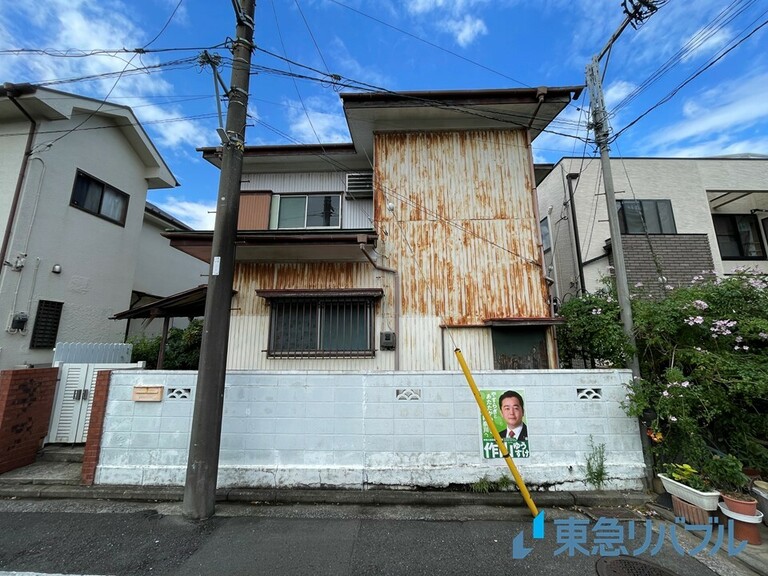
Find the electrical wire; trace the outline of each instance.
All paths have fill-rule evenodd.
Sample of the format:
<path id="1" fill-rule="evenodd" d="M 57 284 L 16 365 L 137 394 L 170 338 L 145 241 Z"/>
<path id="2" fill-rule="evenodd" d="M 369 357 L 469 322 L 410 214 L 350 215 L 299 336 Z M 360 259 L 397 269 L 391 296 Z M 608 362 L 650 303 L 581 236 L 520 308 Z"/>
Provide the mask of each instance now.
<path id="1" fill-rule="evenodd" d="M 692 54 L 727 25 L 753 5 L 756 0 L 751 0 L 737 11 L 733 12 L 743 0 L 735 0 L 727 6 L 705 26 L 701 29 L 661 66 L 626 96 L 609 112 L 613 116 L 620 110 L 628 105 L 667 73 L 682 62 L 685 58 Z"/>
<path id="2" fill-rule="evenodd" d="M 310 127 L 318 142 L 322 146 L 321 140 L 316 131 L 297 84 L 294 77 L 292 81 L 296 92 Z M 274 4 L 274 0 L 271 1 L 272 10 L 274 15 L 276 28 L 281 45 L 287 58 L 287 53 L 280 28 L 276 9 Z M 290 63 L 289 65 L 289 71 L 290 69 Z"/>
<path id="3" fill-rule="evenodd" d="M 480 63 L 422 38 L 412 33 L 395 26 L 341 2 L 337 0 L 329 0 L 335 4 L 394 30 L 430 46 L 485 70 L 514 82 L 525 87 L 532 88 L 527 84 L 514 78 Z"/>
<path id="4" fill-rule="evenodd" d="M 706 64 L 699 68 L 698 70 L 659 101 L 626 125 L 612 136 L 610 140 L 611 142 L 615 141 L 618 137 L 654 110 L 672 99 L 679 91 L 722 59 L 728 54 L 768 24 L 768 19 L 767 19 L 751 30 L 748 34 L 733 45 L 720 53 Z"/>
<path id="5" fill-rule="evenodd" d="M 296 6 L 307 29 L 314 45 L 323 64 L 325 66 L 326 72 L 330 72 L 329 68 L 318 44 L 301 7 L 299 0 L 294 0 Z"/>

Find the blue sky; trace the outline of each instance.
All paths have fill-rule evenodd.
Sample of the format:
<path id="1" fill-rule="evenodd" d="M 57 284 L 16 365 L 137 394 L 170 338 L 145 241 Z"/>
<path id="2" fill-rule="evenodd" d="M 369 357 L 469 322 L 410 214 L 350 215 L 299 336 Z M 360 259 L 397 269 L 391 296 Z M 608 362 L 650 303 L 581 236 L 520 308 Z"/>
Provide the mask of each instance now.
<path id="1" fill-rule="evenodd" d="M 349 141 L 337 87 L 328 82 L 290 77 L 291 72 L 321 79 L 321 75 L 268 54 L 278 55 L 315 70 L 337 74 L 356 83 L 391 90 L 458 90 L 583 85 L 585 64 L 604 47 L 625 16 L 619 0 L 257 0 L 254 65 L 260 72 L 251 78 L 247 145 Z M 46 0 L 18 0 L 0 3 L 0 82 L 31 83 L 131 106 L 181 184 L 176 189 L 150 191 L 148 199 L 194 227 L 211 230 L 219 173 L 194 149 L 218 144 L 216 102 L 211 70 L 196 63 L 203 49 L 226 57 L 231 54 L 221 45 L 234 34 L 235 22 L 231 0 Z M 745 153 L 768 154 L 768 0 L 669 0 L 637 30 L 629 26 L 615 43 L 608 60 L 604 83 L 612 130 L 620 134 L 612 146 L 611 155 L 695 157 Z M 536 162 L 555 162 L 564 156 L 595 155 L 594 145 L 584 143 L 587 97 L 567 109 L 558 119 L 556 134 L 544 133 L 533 143 Z M 123 49 L 146 48 L 144 54 L 114 52 Z M 221 71 L 228 84 L 229 68 Z"/>

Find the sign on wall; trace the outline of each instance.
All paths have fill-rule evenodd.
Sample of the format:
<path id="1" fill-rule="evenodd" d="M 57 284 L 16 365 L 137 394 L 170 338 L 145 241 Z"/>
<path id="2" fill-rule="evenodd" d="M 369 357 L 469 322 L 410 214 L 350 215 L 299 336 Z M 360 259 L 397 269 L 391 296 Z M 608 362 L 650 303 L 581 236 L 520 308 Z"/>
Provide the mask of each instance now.
<path id="1" fill-rule="evenodd" d="M 479 391 L 499 434 L 503 439 L 511 456 L 515 458 L 526 458 L 530 456 L 524 406 L 524 397 L 521 391 L 503 389 L 489 390 L 485 389 Z M 483 457 L 487 459 L 501 458 L 502 455 L 484 418 L 480 414 Z"/>

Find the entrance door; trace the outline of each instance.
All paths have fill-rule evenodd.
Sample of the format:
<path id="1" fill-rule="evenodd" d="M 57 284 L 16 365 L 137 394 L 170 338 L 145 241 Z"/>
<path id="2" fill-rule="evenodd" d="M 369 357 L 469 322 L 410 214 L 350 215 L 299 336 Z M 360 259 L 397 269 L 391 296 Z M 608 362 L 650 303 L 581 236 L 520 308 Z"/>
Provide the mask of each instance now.
<path id="1" fill-rule="evenodd" d="M 49 429 L 47 443 L 82 443 L 86 441 L 96 377 L 99 370 L 139 368 L 142 364 L 73 364 L 62 364 L 60 368 L 53 413 Z"/>

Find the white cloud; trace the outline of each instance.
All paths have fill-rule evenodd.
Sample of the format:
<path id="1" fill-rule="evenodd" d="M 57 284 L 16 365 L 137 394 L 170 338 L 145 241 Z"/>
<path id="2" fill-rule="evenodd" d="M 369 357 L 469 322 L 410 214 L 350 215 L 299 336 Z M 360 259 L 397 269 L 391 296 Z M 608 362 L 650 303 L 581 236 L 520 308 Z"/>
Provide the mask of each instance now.
<path id="1" fill-rule="evenodd" d="M 216 202 L 209 203 L 193 202 L 171 196 L 167 196 L 161 201 L 152 200 L 152 203 L 167 212 L 196 230 L 214 230 Z"/>
<path id="2" fill-rule="evenodd" d="M 350 142 L 346 121 L 337 98 L 330 99 L 319 97 L 304 98 L 304 108 L 299 101 L 286 101 L 291 135 L 302 143 L 312 144 L 321 143 Z"/>
<path id="3" fill-rule="evenodd" d="M 485 24 L 482 20 L 466 14 L 462 20 L 448 20 L 443 23 L 444 28 L 453 34 L 456 41 L 461 47 L 465 47 L 471 44 L 478 36 L 487 34 L 488 30 Z"/>
<path id="4" fill-rule="evenodd" d="M 0 47 L 41 46 L 51 50 L 68 50 L 74 48 L 83 51 L 143 47 L 159 30 L 143 30 L 136 21 L 131 7 L 114 0 L 50 0 L 42 5 L 33 0 L 18 0 L 13 3 L 5 3 L 0 12 Z M 140 97 L 172 94 L 174 88 L 158 71 L 136 73 L 139 68 L 159 64 L 160 60 L 153 54 L 121 54 L 96 55 L 76 58 L 59 58 L 27 55 L 0 59 L 0 75 L 8 80 L 43 84 L 55 80 L 80 78 L 86 76 L 102 76 L 93 80 L 56 84 L 52 88 L 98 99 L 106 98 L 117 103 L 122 103 L 122 97 L 131 97 L 127 101 L 142 122 L 151 123 L 182 117 L 182 109 L 176 106 L 158 106 Z M 206 139 L 199 123 L 189 120 L 182 120 L 146 126 L 158 145 L 177 153 L 192 146 L 204 145 Z M 13 26 L 21 14 L 26 15 L 23 21 L 31 21 L 38 25 L 30 29 L 19 29 Z M 176 12 L 173 22 L 185 19 L 185 11 Z M 165 0 L 169 5 L 168 16 L 178 0 Z"/>
<path id="5" fill-rule="evenodd" d="M 332 47 L 334 51 L 334 58 L 338 61 L 341 74 L 351 79 L 364 82 L 378 86 L 386 86 L 392 83 L 389 77 L 379 72 L 371 67 L 366 67 L 361 64 L 352 56 L 343 40 L 339 37 L 335 37 L 332 42 Z"/>
<path id="6" fill-rule="evenodd" d="M 728 82 L 723 82 L 714 89 L 695 95 L 696 100 L 689 100 L 680 105 L 683 111 L 683 120 L 654 131 L 645 144 L 657 154 L 675 155 L 681 150 L 708 149 L 715 145 L 718 150 L 712 152 L 719 154 L 746 152 L 767 153 L 765 138 L 755 138 L 751 131 L 756 125 L 768 123 L 768 73 L 763 72 L 744 78 L 735 78 Z M 747 145 L 756 147 L 748 150 Z"/>
<path id="7" fill-rule="evenodd" d="M 440 31 L 451 34 L 458 45 L 462 47 L 467 47 L 480 36 L 488 33 L 488 29 L 483 19 L 479 17 L 480 6 L 489 0 L 404 0 L 406 11 L 413 16 L 429 17 Z"/>

